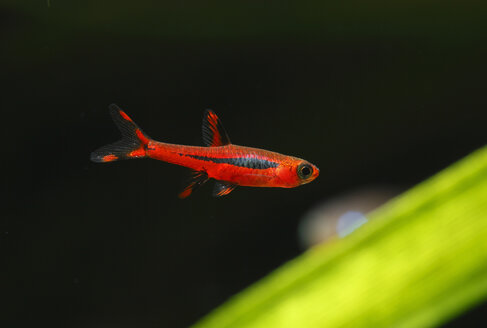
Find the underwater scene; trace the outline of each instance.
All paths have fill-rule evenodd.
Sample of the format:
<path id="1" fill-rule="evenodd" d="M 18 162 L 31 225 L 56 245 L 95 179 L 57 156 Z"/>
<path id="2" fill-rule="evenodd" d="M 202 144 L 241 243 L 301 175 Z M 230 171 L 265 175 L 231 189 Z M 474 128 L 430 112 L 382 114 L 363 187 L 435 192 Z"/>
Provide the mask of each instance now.
<path id="1" fill-rule="evenodd" d="M 3 116 L 3 209 L 0 221 L 0 253 L 1 327 L 138 328 L 173 327 L 328 327 L 481 327 L 487 325 L 487 3 L 476 1 L 210 1 L 30 1 L 6 0 L 0 1 L 1 81 L 0 102 Z"/>

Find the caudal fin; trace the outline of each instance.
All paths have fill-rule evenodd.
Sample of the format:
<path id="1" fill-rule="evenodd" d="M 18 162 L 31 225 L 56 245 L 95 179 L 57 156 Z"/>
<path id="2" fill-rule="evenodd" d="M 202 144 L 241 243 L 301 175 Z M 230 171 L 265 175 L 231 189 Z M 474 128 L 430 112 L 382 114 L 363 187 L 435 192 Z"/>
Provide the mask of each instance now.
<path id="1" fill-rule="evenodd" d="M 122 134 L 122 139 L 114 143 L 102 147 L 91 153 L 90 159 L 94 162 L 109 162 L 122 159 L 141 158 L 146 157 L 146 149 L 150 139 L 130 118 L 130 117 L 115 104 L 111 104 L 109 107 L 112 118 Z"/>

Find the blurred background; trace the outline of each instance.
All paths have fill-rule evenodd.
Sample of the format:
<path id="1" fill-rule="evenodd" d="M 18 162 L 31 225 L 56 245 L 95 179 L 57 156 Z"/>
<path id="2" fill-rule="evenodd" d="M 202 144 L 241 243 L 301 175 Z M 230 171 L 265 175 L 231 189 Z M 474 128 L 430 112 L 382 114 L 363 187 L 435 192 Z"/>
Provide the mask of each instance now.
<path id="1" fill-rule="evenodd" d="M 367 222 L 366 213 L 486 143 L 487 3 L 476 1 L 268 1 L 117 1 L 0 1 L 1 80 L 3 201 L 0 230 L 2 308 L 0 313 L 1 327 L 29 327 L 47 323 L 52 327 L 186 327 L 223 302 L 314 244 L 342 237 Z M 257 147 L 305 158 L 320 167 L 320 178 L 308 185 L 294 189 L 237 188 L 227 198 L 212 198 L 210 183 L 186 200 L 176 198 L 188 170 L 153 160 L 133 160 L 102 165 L 89 162 L 89 152 L 120 137 L 106 109 L 109 103 L 118 103 L 150 137 L 166 142 L 201 145 L 201 120 L 204 109 L 211 108 L 219 114 L 233 143 Z M 472 326 L 487 320 L 485 304 L 448 323 L 448 327 Z"/>

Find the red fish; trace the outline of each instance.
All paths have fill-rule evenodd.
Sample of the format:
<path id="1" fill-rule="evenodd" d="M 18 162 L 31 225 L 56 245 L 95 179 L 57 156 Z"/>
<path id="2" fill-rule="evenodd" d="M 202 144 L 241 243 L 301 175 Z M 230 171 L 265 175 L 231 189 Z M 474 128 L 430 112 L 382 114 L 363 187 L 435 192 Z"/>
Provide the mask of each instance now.
<path id="1" fill-rule="evenodd" d="M 216 114 L 210 110 L 205 110 L 202 129 L 204 144 L 208 147 L 189 146 L 165 143 L 156 141 L 147 136 L 132 120 L 129 116 L 116 105 L 109 105 L 111 115 L 122 135 L 122 139 L 114 143 L 102 147 L 91 153 L 91 160 L 95 162 L 110 162 L 122 159 L 143 158 L 147 157 L 191 168 L 193 173 L 189 183 L 179 195 L 180 198 L 186 198 L 198 187 L 205 183 L 211 178 L 216 180 L 213 196 L 220 196 L 227 195 L 238 186 L 293 188 L 311 182 L 319 176 L 319 169 L 314 165 L 302 159 L 265 150 L 235 145 L 231 143 L 229 138 Z"/>

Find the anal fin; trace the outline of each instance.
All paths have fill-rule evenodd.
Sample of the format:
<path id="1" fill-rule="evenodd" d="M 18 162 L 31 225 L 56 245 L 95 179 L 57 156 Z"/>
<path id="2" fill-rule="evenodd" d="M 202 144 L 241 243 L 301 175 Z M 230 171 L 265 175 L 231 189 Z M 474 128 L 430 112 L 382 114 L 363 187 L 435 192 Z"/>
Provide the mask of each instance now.
<path id="1" fill-rule="evenodd" d="M 179 193 L 178 197 L 182 199 L 187 197 L 192 194 L 192 192 L 209 180 L 208 176 L 205 172 L 192 170 L 191 172 L 191 176 L 186 187 L 185 187 L 181 193 Z"/>
<path id="2" fill-rule="evenodd" d="M 233 191 L 233 190 L 238 186 L 224 181 L 217 181 L 215 184 L 213 192 L 213 196 L 218 197 L 226 195 Z"/>

